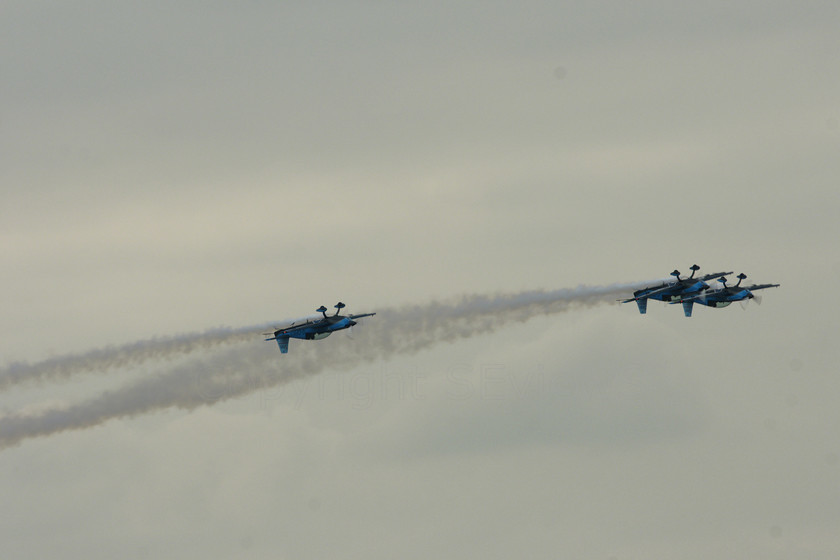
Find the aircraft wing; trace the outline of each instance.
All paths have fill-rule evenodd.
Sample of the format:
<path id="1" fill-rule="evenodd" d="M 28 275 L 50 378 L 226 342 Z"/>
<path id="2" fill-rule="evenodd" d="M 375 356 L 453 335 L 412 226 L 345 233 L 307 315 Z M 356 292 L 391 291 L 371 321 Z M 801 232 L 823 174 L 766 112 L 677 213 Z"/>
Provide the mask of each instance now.
<path id="1" fill-rule="evenodd" d="M 778 287 L 781 285 L 779 284 L 760 284 L 762 285 L 757 285 L 749 286 L 745 288 L 749 291 L 753 291 L 763 289 L 774 287 Z"/>
<path id="2" fill-rule="evenodd" d="M 730 272 L 723 272 L 707 274 L 697 278 L 697 280 L 704 281 L 717 279 L 721 277 L 733 274 L 731 270 Z"/>
<path id="3" fill-rule="evenodd" d="M 352 315 L 348 315 L 351 320 L 356 320 L 354 319 L 361 318 L 376 315 L 375 311 L 372 313 L 368 313 Z"/>
<path id="4" fill-rule="evenodd" d="M 308 320 L 303 322 L 285 326 L 275 327 L 274 330 L 263 334 L 268 335 L 287 334 L 303 328 L 308 327 L 317 323 L 321 321 L 321 319 L 316 320 Z"/>

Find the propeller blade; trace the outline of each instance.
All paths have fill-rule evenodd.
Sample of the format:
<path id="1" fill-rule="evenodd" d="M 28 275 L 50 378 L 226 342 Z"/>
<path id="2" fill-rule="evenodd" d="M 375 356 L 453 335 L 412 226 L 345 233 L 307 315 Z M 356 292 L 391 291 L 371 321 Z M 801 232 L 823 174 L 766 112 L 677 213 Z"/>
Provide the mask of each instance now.
<path id="1" fill-rule="evenodd" d="M 752 299 L 754 300 L 757 305 L 761 305 L 763 297 L 754 293 Z"/>
<path id="2" fill-rule="evenodd" d="M 364 335 L 365 329 L 361 326 L 365 323 L 359 319 L 358 321 L 348 329 L 348 337 L 353 340 L 356 340 L 359 335 Z"/>

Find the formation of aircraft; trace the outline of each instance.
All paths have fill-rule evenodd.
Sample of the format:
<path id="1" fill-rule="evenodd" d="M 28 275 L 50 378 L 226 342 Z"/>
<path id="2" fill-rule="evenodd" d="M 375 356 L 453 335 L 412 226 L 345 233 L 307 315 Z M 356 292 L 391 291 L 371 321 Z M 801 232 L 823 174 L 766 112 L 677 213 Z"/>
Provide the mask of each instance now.
<path id="1" fill-rule="evenodd" d="M 691 275 L 683 279 L 678 269 L 670 273 L 674 280 L 664 282 L 658 285 L 643 288 L 634 292 L 634 297 L 619 301 L 625 303 L 635 301 L 641 314 L 646 314 L 648 298 L 665 302 L 670 302 L 701 293 L 710 288 L 706 281 L 723 277 L 733 272 L 722 272 L 709 274 L 695 278 L 695 274 L 700 268 L 696 263 L 690 267 Z"/>
<path id="2" fill-rule="evenodd" d="M 675 280 L 664 282 L 658 285 L 643 288 L 634 292 L 634 297 L 620 301 L 621 303 L 636 302 L 641 314 L 645 314 L 647 309 L 647 299 L 653 299 L 673 304 L 682 303 L 685 317 L 691 317 L 694 303 L 716 308 L 725 307 L 735 301 L 744 302 L 752 300 L 760 304 L 760 297 L 754 294 L 753 291 L 779 286 L 779 284 L 764 284 L 741 287 L 741 283 L 747 276 L 742 273 L 738 275 L 738 282 L 735 286 L 729 287 L 725 276 L 733 272 L 723 272 L 708 274 L 695 278 L 695 273 L 701 268 L 696 264 L 691 267 L 692 272 L 689 277 L 683 278 L 678 270 L 674 270 L 671 274 Z M 707 281 L 717 281 L 716 286 L 711 288 Z"/>
<path id="3" fill-rule="evenodd" d="M 368 313 L 342 316 L 338 314 L 346 305 L 339 301 L 335 306 L 336 312 L 328 317 L 326 306 L 321 306 L 316 310 L 320 315 L 316 314 L 293 320 L 274 327 L 274 330 L 263 334 L 272 336 L 265 341 L 276 340 L 281 352 L 288 353 L 289 342 L 290 338 L 306 340 L 318 340 L 330 336 L 333 332 L 350 328 L 357 324 L 357 319 L 372 316 L 377 313 Z"/>
<path id="4" fill-rule="evenodd" d="M 738 282 L 733 286 L 728 286 L 726 276 L 733 272 L 718 272 L 695 277 L 700 268 L 697 264 L 690 266 L 691 274 L 684 278 L 677 269 L 670 274 L 674 279 L 634 291 L 633 298 L 618 300 L 622 303 L 636 302 L 640 313 L 645 314 L 647 310 L 647 302 L 651 299 L 671 304 L 682 304 L 686 318 L 691 316 L 695 303 L 714 308 L 728 307 L 734 301 L 745 303 L 752 300 L 760 304 L 760 297 L 753 292 L 760 290 L 780 286 L 780 284 L 764 284 L 745 286 L 740 285 L 748 277 L 742 273 L 737 276 Z M 282 354 L 288 353 L 290 339 L 315 340 L 326 338 L 334 332 L 350 328 L 357 324 L 359 319 L 376 315 L 375 313 L 340 315 L 341 310 L 347 306 L 339 301 L 335 306 L 336 310 L 333 315 L 327 315 L 327 307 L 321 306 L 316 310 L 317 314 L 293 320 L 274 327 L 272 331 L 263 334 L 270 337 L 265 341 L 276 341 Z M 714 282 L 712 286 L 707 282 Z"/>

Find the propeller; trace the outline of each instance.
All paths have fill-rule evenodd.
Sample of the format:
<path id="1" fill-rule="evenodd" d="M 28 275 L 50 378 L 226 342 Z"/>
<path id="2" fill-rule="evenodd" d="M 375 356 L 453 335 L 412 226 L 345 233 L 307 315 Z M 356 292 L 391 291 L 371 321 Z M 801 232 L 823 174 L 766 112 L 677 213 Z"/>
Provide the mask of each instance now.
<path id="1" fill-rule="evenodd" d="M 348 329 L 347 334 L 350 339 L 355 340 L 359 334 L 360 335 L 364 336 L 365 330 L 366 332 L 365 322 L 362 317 L 358 319 L 354 319 L 354 324 Z"/>
<path id="2" fill-rule="evenodd" d="M 750 301 L 754 301 L 756 305 L 761 305 L 762 301 L 762 296 L 759 295 L 752 292 L 750 292 L 749 296 L 744 299 L 739 301 L 740 305 L 741 305 L 742 309 L 746 310 L 748 306 Z"/>

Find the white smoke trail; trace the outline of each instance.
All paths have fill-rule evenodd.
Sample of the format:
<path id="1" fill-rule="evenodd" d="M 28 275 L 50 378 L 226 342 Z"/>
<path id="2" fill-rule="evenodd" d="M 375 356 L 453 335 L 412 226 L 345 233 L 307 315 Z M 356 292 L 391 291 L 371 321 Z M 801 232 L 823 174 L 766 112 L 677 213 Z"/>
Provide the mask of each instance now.
<path id="1" fill-rule="evenodd" d="M 128 344 L 91 350 L 82 354 L 60 356 L 32 364 L 21 362 L 12 363 L 0 370 L 0 392 L 21 384 L 66 380 L 80 374 L 95 373 L 103 373 L 119 368 L 139 365 L 146 361 L 156 359 L 169 359 L 201 350 L 208 350 L 218 346 L 251 340 L 257 334 L 271 328 L 270 324 L 237 328 L 220 327 L 206 331 L 167 337 L 160 337 L 138 341 Z"/>
<path id="2" fill-rule="evenodd" d="M 190 335 L 180 346 L 169 339 L 158 347 L 151 340 L 101 353 L 91 352 L 84 356 L 84 362 L 97 370 L 160 356 L 177 347 L 180 353 L 218 346 L 223 342 L 232 344 L 201 359 L 193 358 L 184 363 L 73 406 L 52 408 L 37 414 L 10 414 L 0 418 L 0 448 L 16 445 L 25 439 L 96 426 L 114 418 L 127 417 L 173 407 L 189 410 L 277 385 L 320 372 L 326 368 L 345 369 L 402 354 L 414 353 L 439 343 L 491 332 L 513 321 L 521 322 L 538 315 L 560 313 L 572 308 L 588 307 L 615 301 L 616 297 L 646 284 L 617 284 L 603 287 L 582 287 L 552 291 L 532 291 L 509 295 L 465 297 L 455 303 L 436 303 L 380 311 L 367 323 L 364 341 L 357 342 L 344 339 L 324 352 L 304 343 L 292 344 L 289 354 L 281 356 L 276 350 L 257 349 L 244 335 L 264 327 L 252 327 L 230 330 L 226 338 L 217 332 L 207 336 L 213 343 L 199 342 L 199 335 Z M 68 371 L 50 363 L 51 371 Z M 68 359 L 73 363 L 83 357 L 74 356 Z"/>

